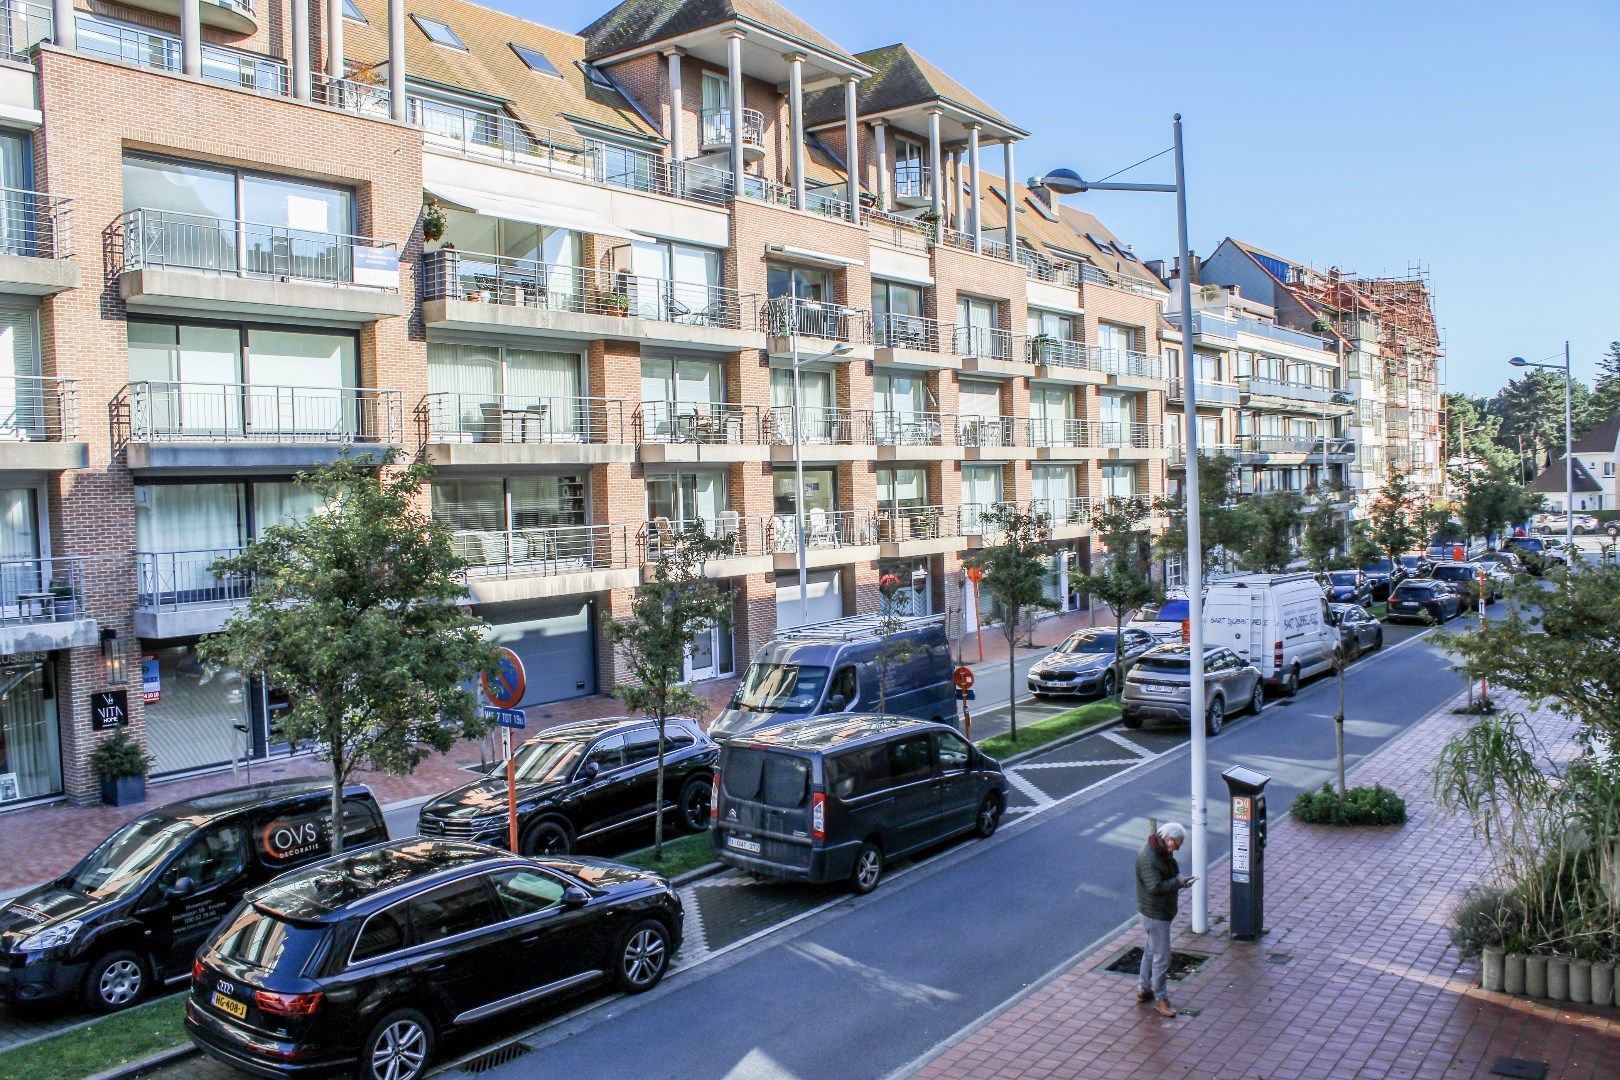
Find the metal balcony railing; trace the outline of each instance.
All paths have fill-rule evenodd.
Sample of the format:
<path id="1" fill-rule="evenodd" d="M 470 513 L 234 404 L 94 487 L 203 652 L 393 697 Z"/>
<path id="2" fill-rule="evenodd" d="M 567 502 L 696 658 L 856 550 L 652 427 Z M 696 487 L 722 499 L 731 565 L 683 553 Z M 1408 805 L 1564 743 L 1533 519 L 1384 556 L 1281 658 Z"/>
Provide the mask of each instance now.
<path id="1" fill-rule="evenodd" d="M 1153 286 L 1147 282 L 1125 276 L 1112 273 L 1090 263 L 1080 266 L 1080 279 L 1082 284 L 1099 285 L 1132 293 L 1138 295 L 1159 298 L 1164 295 L 1164 290 Z"/>
<path id="2" fill-rule="evenodd" d="M 1028 444 L 1032 447 L 1042 448 L 1051 447 L 1095 447 L 1100 445 L 1099 423 L 1073 418 L 1051 417 L 1044 418 L 1032 417 L 1027 422 Z"/>
<path id="3" fill-rule="evenodd" d="M 1063 260 L 1054 260 L 1040 253 L 1026 249 L 1019 249 L 1017 260 L 1031 279 L 1047 283 L 1078 287 L 1081 282 L 1081 272 L 1079 264 Z"/>
<path id="4" fill-rule="evenodd" d="M 963 447 L 1012 447 L 1017 445 L 1018 419 L 1012 416 L 992 416 L 965 414 L 956 416 L 953 427 L 955 435 L 955 445 Z"/>
<path id="5" fill-rule="evenodd" d="M 957 536 L 961 533 L 961 508 L 941 505 L 923 505 L 919 506 L 880 506 L 874 515 L 878 543 L 901 543 L 913 540 L 931 540 Z"/>
<path id="6" fill-rule="evenodd" d="M 872 415 L 869 410 L 855 410 L 839 408 L 807 407 L 801 409 L 804 445 L 871 445 L 873 436 Z M 794 411 L 791 406 L 772 406 L 766 423 L 772 445 L 794 445 L 793 423 Z"/>
<path id="7" fill-rule="evenodd" d="M 1032 364 L 1094 370 L 1098 367 L 1094 353 L 1082 342 L 1045 334 L 1027 338 L 1025 344 L 1026 357 Z"/>
<path id="8" fill-rule="evenodd" d="M 632 554 L 632 543 L 628 525 L 558 525 L 506 530 L 458 530 L 453 533 L 453 542 L 458 555 L 466 562 L 468 577 L 555 576 L 589 571 L 628 568 Z"/>
<path id="9" fill-rule="evenodd" d="M 1142 422 L 1121 423 L 1105 422 L 1102 426 L 1103 445 L 1107 447 L 1126 447 L 1136 449 L 1150 449 L 1159 448 L 1162 444 L 1162 428 L 1156 425 Z"/>
<path id="10" fill-rule="evenodd" d="M 51 558 L 0 559 L 0 624 L 5 626 L 74 621 L 88 617 L 85 607 L 85 577 L 82 557 Z"/>
<path id="11" fill-rule="evenodd" d="M 870 234 L 874 239 L 887 242 L 897 247 L 925 252 L 933 238 L 933 229 L 929 224 L 916 219 L 868 207 L 863 215 Z"/>
<path id="12" fill-rule="evenodd" d="M 201 47 L 201 76 L 205 81 L 267 96 L 291 97 L 291 88 L 289 69 L 285 63 L 269 58 L 205 43 Z"/>
<path id="13" fill-rule="evenodd" d="M 806 547 L 810 549 L 827 549 L 870 545 L 877 543 L 873 516 L 868 512 L 828 511 L 821 508 L 808 508 L 805 514 Z M 772 531 L 774 551 L 778 553 L 792 553 L 797 551 L 798 537 L 796 516 L 791 513 L 774 515 Z"/>
<path id="14" fill-rule="evenodd" d="M 888 312 L 874 316 L 874 343 L 881 347 L 910 349 L 919 351 L 940 352 L 941 325 L 935 320 L 921 316 Z"/>
<path id="15" fill-rule="evenodd" d="M 852 207 L 844 196 L 845 188 L 825 186 L 820 188 L 806 187 L 804 210 L 840 220 L 855 221 L 855 216 Z M 739 189 L 741 197 L 778 206 L 792 207 L 794 198 L 793 187 L 752 174 L 744 174 Z"/>
<path id="16" fill-rule="evenodd" d="M 418 424 L 424 442 L 440 442 L 517 444 L 584 444 L 621 443 L 625 441 L 624 402 L 619 399 L 443 392 L 426 395 L 418 410 Z"/>
<path id="17" fill-rule="evenodd" d="M 240 555 L 243 549 L 237 546 L 166 552 L 139 551 L 135 553 L 137 574 L 137 606 L 143 610 L 172 611 L 188 607 L 244 601 L 250 597 L 253 582 L 244 575 L 219 573 L 213 568 L 219 560 Z"/>
<path id="18" fill-rule="evenodd" d="M 0 52 L 10 59 L 21 62 L 26 61 L 36 43 L 54 39 L 54 19 L 51 5 L 31 2 L 27 0 L 10 0 L 0 10 Z"/>
<path id="19" fill-rule="evenodd" d="M 161 34 L 84 18 L 76 18 L 76 46 L 79 52 L 161 71 L 177 71 L 181 70 L 180 47 L 178 39 Z"/>
<path id="20" fill-rule="evenodd" d="M 642 319 L 691 326 L 743 330 L 754 325 L 757 297 L 720 286 L 633 275 L 625 272 L 549 263 L 450 249 L 439 249 L 422 255 L 424 300 L 457 299 L 521 308 Z"/>
<path id="21" fill-rule="evenodd" d="M 78 438 L 77 398 L 77 380 L 42 376 L 0 376 L 0 441 L 38 442 L 43 441 L 70 441 Z"/>
<path id="22" fill-rule="evenodd" d="M 666 552 L 674 550 L 682 534 L 698 531 L 717 542 L 721 549 L 721 557 L 735 558 L 768 556 L 775 551 L 775 519 L 769 516 L 743 517 L 735 511 L 720 511 L 713 520 L 680 520 L 658 517 L 645 522 L 638 537 L 643 561 L 655 561 Z"/>
<path id="23" fill-rule="evenodd" d="M 356 282 L 355 266 L 360 253 L 388 252 L 397 264 L 398 246 L 393 242 L 349 234 L 296 230 L 285 227 L 159 209 L 139 208 L 124 213 L 121 223 L 122 270 L 171 269 L 349 285 L 398 291 L 397 271 L 390 286 Z"/>
<path id="24" fill-rule="evenodd" d="M 729 147 L 732 140 L 732 110 L 728 107 L 716 109 L 704 109 L 701 114 L 702 147 L 705 151 Z M 740 138 L 743 145 L 749 148 L 763 148 L 765 119 L 760 111 L 744 107 L 741 111 Z"/>
<path id="25" fill-rule="evenodd" d="M 1014 337 L 1009 331 L 990 327 L 957 325 L 952 330 L 953 353 L 959 356 L 1001 360 L 1012 360 L 1014 353 Z"/>
<path id="26" fill-rule="evenodd" d="M 382 84 L 345 79 L 335 79 L 319 73 L 312 73 L 311 100 L 324 105 L 359 115 L 382 119 L 391 119 L 391 93 L 388 87 Z"/>
<path id="27" fill-rule="evenodd" d="M 762 310 L 761 329 L 771 337 L 787 337 L 793 335 L 848 342 L 865 342 L 870 336 L 871 317 L 869 312 L 840 305 L 792 297 L 779 297 L 768 300 Z"/>
<path id="28" fill-rule="evenodd" d="M 1237 444 L 1215 443 L 1199 443 L 1198 450 L 1200 457 L 1209 458 L 1224 456 L 1235 459 L 1240 452 L 1240 448 Z M 1186 464 L 1186 446 L 1181 443 L 1172 443 L 1169 449 L 1167 465 L 1174 468 L 1184 468 Z"/>
<path id="29" fill-rule="evenodd" d="M 959 509 L 959 522 L 960 534 L 965 536 L 976 535 L 983 536 L 1001 531 L 1001 526 L 995 519 L 999 515 L 1018 511 L 1018 504 L 1013 502 L 998 501 L 985 503 L 964 503 Z"/>
<path id="30" fill-rule="evenodd" d="M 588 177 L 595 157 L 586 140 L 571 130 L 541 128 L 524 125 L 509 117 L 492 111 L 468 108 L 428 98 L 407 96 L 407 115 L 409 122 L 423 130 L 428 145 L 444 148 L 453 147 L 470 156 L 490 158 L 510 163 L 543 164 L 548 170 Z"/>
<path id="31" fill-rule="evenodd" d="M 721 402 L 652 401 L 643 403 L 632 416 L 637 443 L 723 445 L 759 445 L 764 441 L 763 406 Z"/>
<path id="32" fill-rule="evenodd" d="M 873 414 L 874 440 L 878 446 L 945 446 L 945 434 L 949 419 L 939 412 L 875 410 Z"/>
<path id="33" fill-rule="evenodd" d="M 1263 435 L 1245 434 L 1240 437 L 1241 452 L 1246 455 L 1299 454 L 1308 454 L 1319 445 L 1319 441 L 1315 436 Z"/>
<path id="34" fill-rule="evenodd" d="M 1164 366 L 1160 357 L 1136 351 L 1097 347 L 1093 352 L 1099 369 L 1109 374 L 1148 378 L 1164 378 Z"/>
<path id="35" fill-rule="evenodd" d="M 127 415 L 130 441 L 138 443 L 198 441 L 298 443 L 353 443 L 398 444 L 403 441 L 403 421 L 400 391 L 389 389 L 307 387 L 142 381 L 128 384 L 114 402 L 114 413 Z"/>
<path id="36" fill-rule="evenodd" d="M 974 248 L 973 240 L 971 234 L 942 224 L 937 228 L 935 241 L 936 245 L 958 250 L 972 252 Z"/>
<path id="37" fill-rule="evenodd" d="M 76 46 L 80 52 L 161 72 L 180 72 L 183 66 L 179 39 L 170 35 L 131 26 L 121 26 L 81 17 L 76 22 Z M 276 59 L 204 42 L 201 46 L 201 77 L 204 82 L 248 91 L 266 96 L 291 97 L 290 75 L 287 65 Z M 221 6 L 232 7 L 251 13 L 251 6 L 241 0 L 216 0 Z"/>
<path id="38" fill-rule="evenodd" d="M 1033 499 L 1030 504 L 1030 514 L 1044 516 L 1052 526 L 1085 526 L 1090 524 L 1095 503 L 1091 497 L 1064 497 L 1056 498 Z"/>
<path id="39" fill-rule="evenodd" d="M 734 178 L 730 171 L 692 162 L 673 162 L 648 152 L 595 141 L 586 140 L 592 155 L 589 179 L 605 185 L 650 194 L 662 195 L 705 204 L 725 204 L 735 193 Z"/>
<path id="40" fill-rule="evenodd" d="M 1200 379 L 1195 382 L 1198 405 L 1234 405 L 1239 403 L 1241 396 L 1241 390 L 1238 384 L 1222 382 L 1207 381 Z M 1172 378 L 1169 390 L 1171 400 L 1179 401 L 1184 400 L 1183 391 L 1185 383 L 1181 378 Z"/>

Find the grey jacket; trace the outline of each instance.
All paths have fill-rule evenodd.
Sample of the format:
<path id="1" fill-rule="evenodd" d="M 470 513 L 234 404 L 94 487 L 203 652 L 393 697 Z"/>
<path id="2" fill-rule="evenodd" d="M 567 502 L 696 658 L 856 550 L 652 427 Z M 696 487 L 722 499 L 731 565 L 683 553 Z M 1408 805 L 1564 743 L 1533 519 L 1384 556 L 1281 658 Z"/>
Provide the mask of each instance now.
<path id="1" fill-rule="evenodd" d="M 1139 913 L 1146 918 L 1165 921 L 1171 920 L 1176 916 L 1181 881 L 1178 864 L 1173 855 L 1165 849 L 1155 834 L 1144 846 L 1136 858 L 1136 900 Z"/>

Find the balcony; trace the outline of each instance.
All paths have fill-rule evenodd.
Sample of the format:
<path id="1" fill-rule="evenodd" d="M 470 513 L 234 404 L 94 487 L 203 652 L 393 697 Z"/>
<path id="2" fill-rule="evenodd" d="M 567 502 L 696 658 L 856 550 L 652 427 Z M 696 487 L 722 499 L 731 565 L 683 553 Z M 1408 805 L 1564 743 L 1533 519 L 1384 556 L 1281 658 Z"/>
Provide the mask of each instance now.
<path id="1" fill-rule="evenodd" d="M 100 640 L 97 624 L 86 608 L 83 559 L 75 557 L 48 559 L 0 559 L 0 652 L 8 656 L 95 645 Z"/>
<path id="2" fill-rule="evenodd" d="M 721 578 L 758 573 L 772 573 L 777 542 L 777 519 L 768 516 L 744 517 L 734 510 L 718 512 L 714 520 L 673 521 L 669 518 L 659 517 L 646 522 L 638 537 L 643 563 L 649 566 L 674 548 L 681 534 L 697 530 L 720 546 L 720 553 L 704 561 L 702 573 L 708 578 Z"/>
<path id="3" fill-rule="evenodd" d="M 952 352 L 962 359 L 962 371 L 998 377 L 1006 377 L 1030 374 L 1024 352 L 1015 348 L 1015 336 L 1009 331 L 992 327 L 958 325 L 952 328 L 951 338 Z"/>
<path id="4" fill-rule="evenodd" d="M 635 452 L 626 439 L 623 400 L 616 399 L 445 392 L 427 395 L 417 408 L 417 428 L 428 459 L 440 467 L 583 465 L 633 462 Z"/>
<path id="5" fill-rule="evenodd" d="M 896 205 L 909 208 L 918 208 L 931 205 L 932 181 L 931 171 L 920 162 L 898 162 L 893 166 L 891 183 L 892 197 Z"/>
<path id="6" fill-rule="evenodd" d="M 253 33 L 258 27 L 258 17 L 253 0 L 201 0 L 200 7 L 202 25 L 232 35 L 243 36 Z M 183 0 L 125 0 L 130 6 L 173 18 L 180 19 Z"/>
<path id="7" fill-rule="evenodd" d="M 114 241 L 121 296 L 131 310 L 191 315 L 207 312 L 316 320 L 326 323 L 361 324 L 404 314 L 396 243 L 342 233 L 323 233 L 143 207 L 126 213 L 117 227 Z"/>
<path id="8" fill-rule="evenodd" d="M 917 315 L 888 312 L 875 315 L 873 324 L 874 358 L 876 363 L 888 367 L 898 367 L 919 370 L 947 370 L 956 368 L 956 362 L 944 346 L 950 341 L 950 328 L 941 325 L 937 320 Z"/>
<path id="9" fill-rule="evenodd" d="M 1101 447 L 1100 432 L 1102 425 L 1097 422 L 1071 418 L 1054 417 L 1050 418 L 1029 418 L 1026 423 L 1028 445 L 1036 449 L 1036 457 L 1045 460 L 1071 460 L 1097 457 L 1095 451 Z"/>
<path id="10" fill-rule="evenodd" d="M 1335 388 L 1249 376 L 1240 376 L 1238 382 L 1241 398 L 1247 403 L 1257 398 L 1269 400 L 1298 408 L 1304 403 L 1306 411 L 1312 411 L 1307 406 L 1336 404 L 1335 399 L 1343 393 Z"/>
<path id="11" fill-rule="evenodd" d="M 215 633 L 222 629 L 232 613 L 251 596 L 251 582 L 243 576 L 219 574 L 213 569 L 218 560 L 242 554 L 240 546 L 167 552 L 136 552 L 137 592 L 134 631 L 139 638 L 162 639 Z"/>
<path id="12" fill-rule="evenodd" d="M 733 135 L 732 112 L 730 108 L 704 109 L 701 114 L 701 148 L 703 152 L 729 151 Z M 743 108 L 741 112 L 740 138 L 744 160 L 750 163 L 761 159 L 765 154 L 764 143 L 765 117 L 758 110 Z"/>
<path id="13" fill-rule="evenodd" d="M 1050 498 L 1031 500 L 1030 513 L 1046 518 L 1053 539 L 1071 539 L 1090 533 L 1095 503 L 1091 497 L 1074 497 Z"/>
<path id="14" fill-rule="evenodd" d="M 1195 382 L 1197 405 L 1224 406 L 1239 404 L 1242 396 L 1240 385 L 1233 383 L 1207 381 L 1200 379 Z M 1169 389 L 1169 398 L 1174 401 L 1184 401 L 1183 391 L 1185 384 L 1181 378 L 1172 377 Z"/>
<path id="15" fill-rule="evenodd" d="M 50 472 L 88 467 L 87 445 L 79 439 L 77 408 L 77 380 L 35 376 L 0 376 L 0 471 L 35 471 Z"/>
<path id="16" fill-rule="evenodd" d="M 427 326 L 452 330 L 592 341 L 605 339 L 636 340 L 657 346 L 731 352 L 762 347 L 756 324 L 757 297 L 715 285 L 675 281 L 614 271 L 460 251 L 452 248 L 423 253 L 423 318 Z"/>
<path id="17" fill-rule="evenodd" d="M 1020 509 L 1017 503 L 1002 501 L 986 503 L 965 503 L 959 509 L 958 517 L 960 534 L 968 543 L 968 547 L 981 547 L 985 537 L 997 535 L 1001 530 L 1001 526 L 996 519 L 997 515 L 1016 512 Z"/>
<path id="18" fill-rule="evenodd" d="M 1080 277 L 1082 285 L 1096 285 L 1114 289 L 1153 299 L 1163 299 L 1166 294 L 1165 290 L 1148 282 L 1122 275 L 1109 272 L 1091 264 L 1082 264 L 1080 268 Z"/>
<path id="19" fill-rule="evenodd" d="M 54 22 L 52 6 L 27 0 L 11 0 L 0 19 L 0 52 L 8 59 L 21 63 L 29 63 L 33 47 L 43 41 L 54 40 Z"/>
<path id="20" fill-rule="evenodd" d="M 928 555 L 961 549 L 961 508 L 936 505 L 902 507 L 879 507 L 874 519 L 881 559 Z"/>
<path id="21" fill-rule="evenodd" d="M 876 530 L 872 515 L 866 512 L 834 511 L 813 507 L 806 510 L 805 518 L 806 567 L 812 569 L 871 560 L 878 557 Z M 793 570 L 798 567 L 798 537 L 796 516 L 778 514 L 773 519 L 774 568 L 779 572 Z"/>
<path id="22" fill-rule="evenodd" d="M 0 188 L 0 294 L 38 296 L 52 295 L 82 284 L 82 272 L 79 263 L 73 260 L 70 227 L 71 199 L 25 189 Z"/>
<path id="23" fill-rule="evenodd" d="M 760 329 L 767 334 L 769 352 L 777 357 L 793 355 L 795 338 L 799 340 L 798 350 L 800 354 L 830 351 L 839 341 L 854 346 L 847 359 L 870 359 L 871 316 L 869 312 L 836 304 L 793 297 L 776 297 L 768 300 L 760 311 Z"/>
<path id="24" fill-rule="evenodd" d="M 874 431 L 872 413 L 868 410 L 856 410 L 837 408 L 806 407 L 801 410 L 803 422 L 802 456 L 805 461 L 826 462 L 872 460 Z M 772 449 L 771 460 L 778 463 L 794 462 L 794 409 L 790 406 L 773 406 L 768 413 L 766 425 Z"/>
<path id="25" fill-rule="evenodd" d="M 1048 284 L 1078 288 L 1081 282 L 1081 270 L 1078 264 L 1062 260 L 1055 260 L 1039 253 L 1026 249 L 1019 250 L 1017 261 L 1023 266 L 1030 280 Z"/>
<path id="26" fill-rule="evenodd" d="M 856 220 L 854 210 L 846 198 L 847 189 L 841 185 L 824 185 L 820 187 L 806 187 L 804 204 L 800 209 L 827 217 L 852 222 Z M 793 207 L 794 191 L 791 186 L 775 182 L 753 174 L 744 174 L 739 189 L 740 197 L 781 207 Z"/>
<path id="27" fill-rule="evenodd" d="M 874 440 L 877 447 L 877 461 L 945 460 L 959 457 L 954 439 L 947 439 L 947 432 L 955 433 L 955 418 L 938 412 L 918 411 L 877 411 L 873 412 Z"/>
<path id="28" fill-rule="evenodd" d="M 958 415 L 952 427 L 955 445 L 963 450 L 962 459 L 971 461 L 982 460 L 1000 461 L 1014 459 L 1023 455 L 1017 441 L 1019 426 L 1017 417 L 1007 416 Z"/>
<path id="29" fill-rule="evenodd" d="M 1295 330 L 1251 317 L 1228 312 L 1196 311 L 1193 324 L 1195 335 L 1234 340 L 1241 334 L 1253 335 L 1315 352 L 1321 352 L 1328 348 L 1328 342 L 1322 336 Z M 1179 328 L 1181 324 L 1178 312 L 1166 312 L 1166 319 Z"/>
<path id="30" fill-rule="evenodd" d="M 1025 357 L 1036 369 L 1035 376 L 1044 379 L 1057 379 L 1069 381 L 1101 383 L 1101 368 L 1094 350 L 1080 341 L 1043 334 L 1025 339 Z M 1092 373 L 1090 379 L 1081 373 Z"/>
<path id="31" fill-rule="evenodd" d="M 768 461 L 772 457 L 764 422 L 767 407 L 715 401 L 703 402 L 643 402 L 633 414 L 632 423 L 641 462 L 723 463 Z"/>
<path id="32" fill-rule="evenodd" d="M 466 563 L 465 580 L 471 601 L 478 604 L 546 598 L 635 587 L 640 582 L 639 551 L 626 525 L 556 525 L 506 530 L 459 530 L 452 534 L 457 553 Z"/>
<path id="33" fill-rule="evenodd" d="M 1112 451 L 1143 451 L 1159 449 L 1162 445 L 1162 430 L 1159 426 L 1147 423 L 1106 421 L 1096 424 L 1098 445 Z"/>
<path id="34" fill-rule="evenodd" d="M 315 467 L 347 454 L 371 452 L 378 456 L 403 444 L 403 421 L 400 391 L 387 389 L 155 382 L 130 382 L 112 403 L 114 427 L 127 445 L 128 468 L 139 470 L 178 470 L 224 468 L 255 471 L 282 471 Z"/>
<path id="35" fill-rule="evenodd" d="M 886 212 L 875 208 L 867 208 L 864 212 L 864 220 L 872 239 L 901 249 L 923 254 L 927 252 L 932 241 L 933 230 L 927 223 L 903 215 Z"/>
<path id="36" fill-rule="evenodd" d="M 1324 460 L 1329 464 L 1348 464 L 1354 461 L 1357 455 L 1357 445 L 1355 439 L 1330 437 L 1324 440 L 1317 439 L 1312 451 L 1312 456 L 1316 461 Z"/>
<path id="37" fill-rule="evenodd" d="M 1319 441 L 1315 436 L 1257 435 L 1250 434 L 1240 436 L 1239 460 L 1246 464 L 1302 464 L 1313 450 L 1319 446 Z"/>
<path id="38" fill-rule="evenodd" d="M 1161 357 L 1136 351 L 1097 347 L 1093 353 L 1098 369 L 1117 378 L 1156 380 L 1165 379 L 1164 365 Z"/>
<path id="39" fill-rule="evenodd" d="M 1219 443 L 1212 444 L 1200 443 L 1198 447 L 1198 454 L 1205 459 L 1222 456 L 1237 460 L 1241 451 L 1240 445 Z M 1184 469 L 1186 465 L 1186 446 L 1181 443 L 1173 443 L 1169 448 L 1167 463 L 1171 469 Z"/>

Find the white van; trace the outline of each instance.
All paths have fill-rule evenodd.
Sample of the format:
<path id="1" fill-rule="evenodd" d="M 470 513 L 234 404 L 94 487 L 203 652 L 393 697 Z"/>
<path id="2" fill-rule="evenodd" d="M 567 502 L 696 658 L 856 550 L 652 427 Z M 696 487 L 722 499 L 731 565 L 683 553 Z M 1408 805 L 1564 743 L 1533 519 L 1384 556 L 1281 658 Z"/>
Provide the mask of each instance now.
<path id="1" fill-rule="evenodd" d="M 1206 590 L 1203 613 L 1205 647 L 1223 646 L 1232 648 L 1260 671 L 1266 683 L 1291 697 L 1303 679 L 1332 668 L 1340 637 L 1337 628 L 1329 621 L 1327 602 L 1320 585 L 1311 573 L 1259 574 L 1230 577 L 1212 583 Z"/>

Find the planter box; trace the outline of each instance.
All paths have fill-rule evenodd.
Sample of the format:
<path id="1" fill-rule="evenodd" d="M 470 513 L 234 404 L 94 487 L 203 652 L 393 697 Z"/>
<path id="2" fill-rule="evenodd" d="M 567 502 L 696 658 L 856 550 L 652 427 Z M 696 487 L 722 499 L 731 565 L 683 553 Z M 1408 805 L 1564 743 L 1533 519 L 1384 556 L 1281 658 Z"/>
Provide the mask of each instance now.
<path id="1" fill-rule="evenodd" d="M 1555 1001 L 1606 1006 L 1620 1004 L 1620 965 L 1575 959 L 1564 956 L 1509 953 L 1504 956 L 1499 948 L 1486 948 L 1481 956 L 1481 987 L 1486 990 L 1499 990 L 1510 995 Z"/>
<path id="2" fill-rule="evenodd" d="M 135 804 L 145 801 L 145 776 L 101 778 L 101 795 L 103 803 L 114 806 L 122 806 Z"/>

